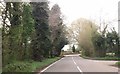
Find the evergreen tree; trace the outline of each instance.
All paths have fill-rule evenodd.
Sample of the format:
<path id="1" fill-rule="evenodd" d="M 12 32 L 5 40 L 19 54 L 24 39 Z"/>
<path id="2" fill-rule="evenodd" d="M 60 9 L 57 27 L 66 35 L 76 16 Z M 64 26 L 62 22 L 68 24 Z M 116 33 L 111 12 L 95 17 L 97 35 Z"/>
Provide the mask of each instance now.
<path id="1" fill-rule="evenodd" d="M 5 9 L 4 9 L 3 13 L 2 17 L 3 15 L 3 26 L 2 30 L 3 28 L 2 34 L 3 32 L 3 40 L 2 38 L 3 42 L 2 44 L 3 50 L 3 61 L 4 63 L 2 64 L 8 64 L 6 63 L 14 60 L 19 59 L 20 59 L 20 54 L 19 56 L 20 50 L 20 48 L 18 48 L 22 45 L 20 45 L 21 37 L 20 24 L 21 26 L 21 3 L 16 2 L 14 3 L 9 2 L 11 3 L 6 3 Z M 7 61 L 8 60 L 10 61 Z"/>
<path id="2" fill-rule="evenodd" d="M 24 60 L 25 59 L 30 59 L 32 54 L 31 55 L 32 50 L 30 46 L 31 44 L 32 37 L 34 34 L 34 29 L 35 31 L 34 24 L 34 20 L 32 14 L 32 9 L 30 5 L 25 3 L 23 5 L 22 21 L 21 29 L 22 33 L 22 45 L 23 53 L 21 54 Z"/>
<path id="3" fill-rule="evenodd" d="M 75 46 L 73 44 L 72 51 L 75 52 Z"/>
<path id="4" fill-rule="evenodd" d="M 108 50 L 107 48 L 108 52 L 116 53 L 115 54 L 116 57 L 120 57 L 120 53 L 119 55 L 120 51 L 119 46 L 119 36 L 117 32 L 113 29 L 112 32 L 108 32 L 106 35 L 107 46 Z"/>
<path id="5" fill-rule="evenodd" d="M 35 33 L 36 35 L 34 40 L 33 41 L 34 44 L 33 49 L 34 49 L 33 52 L 33 59 L 36 60 L 41 61 L 43 57 L 49 57 L 49 52 L 51 44 L 50 39 L 50 32 L 48 22 L 48 16 L 49 18 L 48 13 L 49 9 L 48 6 L 48 2 L 38 2 L 36 3 L 31 3 L 33 7 L 33 14 L 35 21 Z"/>

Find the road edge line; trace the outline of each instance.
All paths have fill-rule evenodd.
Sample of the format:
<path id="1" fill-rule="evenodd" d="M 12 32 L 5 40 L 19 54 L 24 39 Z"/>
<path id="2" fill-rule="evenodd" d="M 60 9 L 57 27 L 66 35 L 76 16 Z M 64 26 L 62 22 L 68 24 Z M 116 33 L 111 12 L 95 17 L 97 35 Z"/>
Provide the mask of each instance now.
<path id="1" fill-rule="evenodd" d="M 62 57 L 61 59 L 60 59 L 57 61 L 51 64 L 45 68 L 41 71 L 39 72 L 41 73 L 45 71 L 52 66 L 63 59 Z"/>

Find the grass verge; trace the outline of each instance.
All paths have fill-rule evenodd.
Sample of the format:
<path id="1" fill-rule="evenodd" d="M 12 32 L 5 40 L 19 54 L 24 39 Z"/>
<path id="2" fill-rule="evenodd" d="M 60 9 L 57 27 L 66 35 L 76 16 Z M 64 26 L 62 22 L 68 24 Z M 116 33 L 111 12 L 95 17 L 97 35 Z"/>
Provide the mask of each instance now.
<path id="1" fill-rule="evenodd" d="M 97 57 L 92 60 L 108 60 L 115 61 L 119 61 L 120 59 L 120 58 L 116 57 Z"/>
<path id="2" fill-rule="evenodd" d="M 0 74 L 2 73 L 2 69 L 0 67 Z"/>
<path id="3" fill-rule="evenodd" d="M 92 57 L 80 56 L 81 57 L 85 59 L 98 60 L 105 60 L 116 61 L 120 61 L 120 58 L 116 57 L 107 57 L 109 56 L 103 57 Z"/>
<path id="4" fill-rule="evenodd" d="M 32 71 L 39 71 L 51 64 L 56 61 L 60 59 L 60 57 L 55 57 L 57 58 L 51 58 L 44 60 L 41 62 L 35 62 L 35 60 L 32 64 Z"/>
<path id="5" fill-rule="evenodd" d="M 115 65 L 116 66 L 120 68 L 120 62 L 116 62 Z"/>
<path id="6" fill-rule="evenodd" d="M 60 60 L 60 57 L 57 57 L 53 58 L 48 58 L 44 60 L 41 62 L 31 60 L 29 61 L 16 61 L 12 63 L 7 65 L 3 68 L 3 72 L 35 72 L 39 71 L 52 63 L 58 60 L 59 58 Z"/>

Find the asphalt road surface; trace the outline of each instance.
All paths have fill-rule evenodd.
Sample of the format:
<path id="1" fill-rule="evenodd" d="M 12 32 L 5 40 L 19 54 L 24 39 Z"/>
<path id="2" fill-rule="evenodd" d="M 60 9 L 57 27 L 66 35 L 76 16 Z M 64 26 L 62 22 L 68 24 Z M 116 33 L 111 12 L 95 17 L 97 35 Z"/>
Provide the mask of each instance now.
<path id="1" fill-rule="evenodd" d="M 80 57 L 78 56 L 80 55 L 66 55 L 66 56 L 54 63 L 42 70 L 41 72 L 84 72 L 82 73 L 87 72 L 118 72 L 118 68 L 113 66 L 110 66 L 116 62 L 117 61 L 104 61 L 92 60 L 84 59 Z"/>

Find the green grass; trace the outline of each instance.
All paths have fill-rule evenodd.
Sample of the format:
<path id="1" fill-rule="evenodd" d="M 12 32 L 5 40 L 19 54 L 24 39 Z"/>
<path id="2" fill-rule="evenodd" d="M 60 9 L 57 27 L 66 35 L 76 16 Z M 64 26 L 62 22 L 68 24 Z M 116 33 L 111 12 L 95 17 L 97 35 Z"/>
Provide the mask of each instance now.
<path id="1" fill-rule="evenodd" d="M 61 57 L 55 57 L 57 58 L 52 58 L 41 61 L 43 62 L 38 62 L 34 61 L 31 66 L 32 66 L 31 71 L 39 70 L 42 69 L 47 66 L 59 59 Z"/>
<path id="2" fill-rule="evenodd" d="M 119 61 L 120 59 L 120 58 L 116 57 L 97 57 L 92 60 L 110 60 Z"/>
<path id="3" fill-rule="evenodd" d="M 115 66 L 119 67 L 120 69 L 120 62 L 116 62 Z"/>
<path id="4" fill-rule="evenodd" d="M 99 60 L 107 60 L 116 61 L 120 61 L 120 58 L 116 57 L 108 57 L 110 56 L 102 57 L 92 57 L 80 56 L 85 59 L 86 59 Z"/>
<path id="5" fill-rule="evenodd" d="M 41 62 L 34 61 L 30 60 L 32 61 L 15 61 L 12 63 L 7 65 L 3 68 L 3 72 L 34 72 L 42 69 L 54 62 L 59 59 L 60 59 L 60 57 L 56 57 L 54 58 L 50 58 L 46 59 Z"/>
<path id="6" fill-rule="evenodd" d="M 0 67 L 0 74 L 2 73 L 2 69 Z"/>

